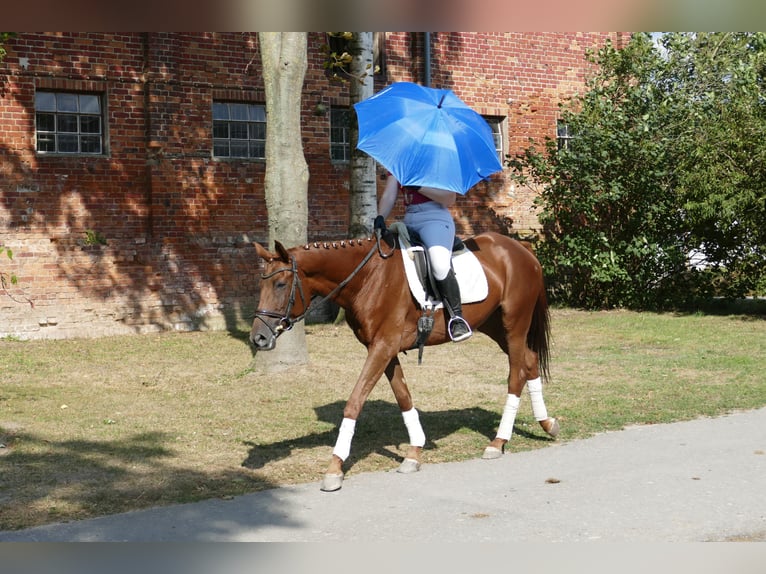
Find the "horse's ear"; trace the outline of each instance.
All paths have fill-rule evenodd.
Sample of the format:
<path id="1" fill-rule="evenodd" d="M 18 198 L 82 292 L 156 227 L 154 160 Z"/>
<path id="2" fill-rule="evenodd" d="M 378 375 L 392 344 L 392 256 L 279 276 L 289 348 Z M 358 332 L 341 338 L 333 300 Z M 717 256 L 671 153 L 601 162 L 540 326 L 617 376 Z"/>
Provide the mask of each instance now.
<path id="1" fill-rule="evenodd" d="M 276 254 L 272 253 L 260 244 L 255 241 L 253 244 L 256 250 L 257 255 L 264 260 L 269 261 L 276 259 L 278 257 Z"/>
<path id="2" fill-rule="evenodd" d="M 289 254 L 287 250 L 279 241 L 275 241 L 275 247 L 278 253 L 282 260 L 283 260 L 287 263 L 289 263 L 291 259 Z"/>

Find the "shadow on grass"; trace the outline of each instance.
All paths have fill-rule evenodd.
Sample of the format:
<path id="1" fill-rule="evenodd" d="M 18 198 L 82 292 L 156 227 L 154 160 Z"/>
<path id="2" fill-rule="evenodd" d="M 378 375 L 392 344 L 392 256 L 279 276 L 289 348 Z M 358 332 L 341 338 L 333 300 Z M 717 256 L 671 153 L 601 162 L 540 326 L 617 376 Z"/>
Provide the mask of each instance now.
<path id="1" fill-rule="evenodd" d="M 721 298 L 712 300 L 700 305 L 694 311 L 702 314 L 718 316 L 740 316 L 745 320 L 766 320 L 766 298 L 726 299 Z"/>
<path id="2" fill-rule="evenodd" d="M 40 436 L 0 429 L 0 441 L 3 445 L 0 458 L 0 530 L 13 530 L 48 523 L 83 519 L 119 513 L 142 508 L 189 502 L 274 488 L 275 484 L 246 472 L 205 472 L 177 466 L 178 454 L 167 446 L 175 438 L 162 432 L 145 433 L 114 441 L 73 440 L 56 442 Z"/>
<path id="3" fill-rule="evenodd" d="M 403 460 L 402 456 L 390 450 L 385 445 L 406 443 L 409 439 L 397 404 L 379 400 L 366 402 L 357 424 L 350 454 L 344 465 L 345 470 L 352 468 L 355 464 L 372 454 L 378 454 L 399 463 Z M 500 420 L 500 414 L 482 408 L 474 407 L 439 411 L 419 410 L 420 419 L 427 438 L 425 449 L 437 449 L 437 441 L 462 430 L 470 430 L 486 437 L 488 443 L 492 440 Z M 271 462 L 289 457 L 294 449 L 308 449 L 318 447 L 328 447 L 328 461 L 338 433 L 338 426 L 330 430 L 266 444 L 245 443 L 250 449 L 248 456 L 241 465 L 250 469 L 258 469 Z M 314 408 L 319 420 L 339 425 L 343 417 L 344 400 Z M 515 425 L 513 435 L 543 442 L 553 442 L 552 438 L 539 434 L 532 433 Z"/>

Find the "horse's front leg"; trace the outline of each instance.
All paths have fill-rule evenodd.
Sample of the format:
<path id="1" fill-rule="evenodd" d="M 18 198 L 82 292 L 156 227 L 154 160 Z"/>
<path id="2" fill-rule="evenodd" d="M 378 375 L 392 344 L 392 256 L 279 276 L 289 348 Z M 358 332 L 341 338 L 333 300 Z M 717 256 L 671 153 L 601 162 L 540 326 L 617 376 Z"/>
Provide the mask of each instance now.
<path id="1" fill-rule="evenodd" d="M 426 441 L 425 433 L 420 423 L 418 411 L 414 407 L 411 395 L 403 374 L 403 370 L 397 355 L 391 360 L 386 368 L 385 373 L 399 406 L 409 437 L 409 446 L 404 458 L 397 472 L 404 473 L 410 473 L 418 471 L 421 465 L 421 453 Z"/>
<path id="2" fill-rule="evenodd" d="M 350 454 L 351 444 L 357 420 L 365 402 L 375 385 L 382 375 L 386 366 L 391 358 L 396 352 L 391 353 L 386 345 L 379 345 L 375 347 L 368 347 L 368 354 L 364 367 L 344 408 L 343 417 L 331 459 L 319 489 L 329 492 L 341 489 L 344 476 L 343 469 L 343 464 Z"/>

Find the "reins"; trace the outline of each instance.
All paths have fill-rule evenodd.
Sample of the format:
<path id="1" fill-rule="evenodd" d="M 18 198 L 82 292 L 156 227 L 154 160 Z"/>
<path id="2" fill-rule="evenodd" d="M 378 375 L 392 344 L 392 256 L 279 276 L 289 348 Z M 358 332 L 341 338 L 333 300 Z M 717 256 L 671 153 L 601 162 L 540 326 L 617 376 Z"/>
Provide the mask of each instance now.
<path id="1" fill-rule="evenodd" d="M 325 296 L 318 300 L 313 301 L 307 306 L 295 256 L 291 256 L 291 267 L 284 267 L 267 274 L 262 274 L 260 279 L 267 279 L 279 273 L 286 272 L 292 272 L 293 280 L 286 310 L 284 314 L 262 309 L 255 310 L 255 316 L 260 319 L 270 330 L 274 338 L 278 337 L 282 332 L 291 330 L 294 325 L 303 320 L 312 308 L 320 306 L 337 295 L 358 273 L 370 260 L 377 250 L 383 260 L 391 257 L 396 249 L 395 244 L 389 253 L 385 253 L 381 246 L 381 231 L 376 229 L 376 242 L 370 250 L 350 274 Z M 290 316 L 296 297 L 296 289 L 299 293 L 304 307 L 304 313 L 294 318 Z M 262 317 L 280 319 L 276 327 L 271 327 Z"/>

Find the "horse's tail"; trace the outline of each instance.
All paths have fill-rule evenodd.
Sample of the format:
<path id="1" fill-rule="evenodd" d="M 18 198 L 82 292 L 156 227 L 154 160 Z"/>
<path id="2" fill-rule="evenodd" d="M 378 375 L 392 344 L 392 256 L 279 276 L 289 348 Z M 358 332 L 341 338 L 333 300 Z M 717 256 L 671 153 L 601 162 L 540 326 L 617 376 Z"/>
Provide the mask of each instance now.
<path id="1" fill-rule="evenodd" d="M 550 331 L 550 315 L 545 288 L 541 286 L 535 306 L 531 323 L 527 336 L 527 344 L 530 349 L 538 354 L 539 368 L 540 374 L 546 381 L 550 380 L 549 361 L 550 355 L 549 351 Z"/>

